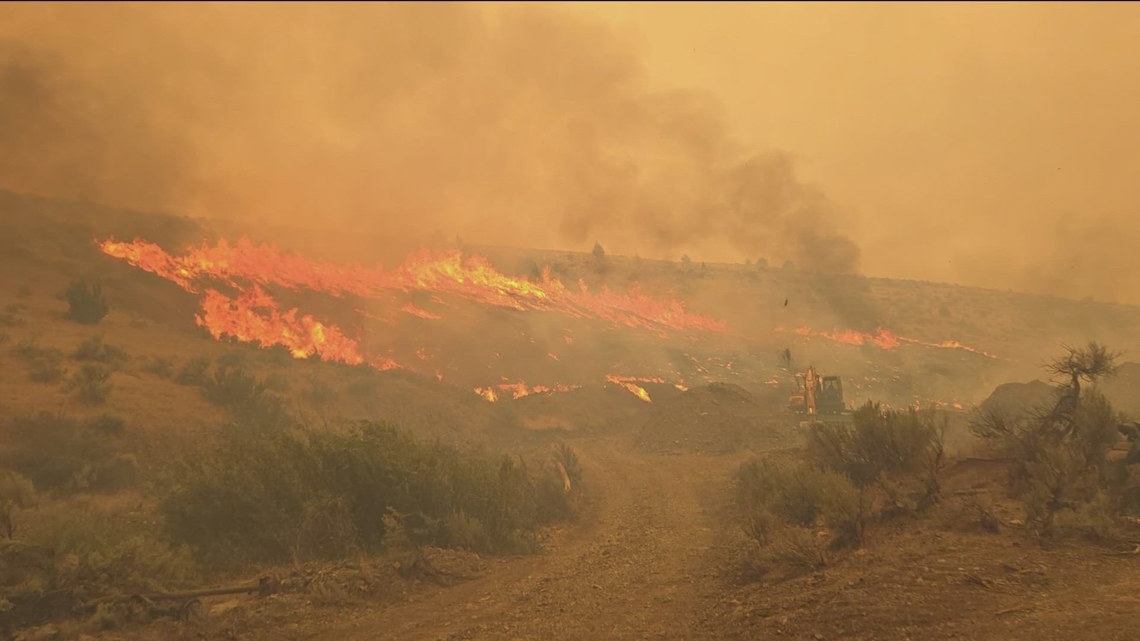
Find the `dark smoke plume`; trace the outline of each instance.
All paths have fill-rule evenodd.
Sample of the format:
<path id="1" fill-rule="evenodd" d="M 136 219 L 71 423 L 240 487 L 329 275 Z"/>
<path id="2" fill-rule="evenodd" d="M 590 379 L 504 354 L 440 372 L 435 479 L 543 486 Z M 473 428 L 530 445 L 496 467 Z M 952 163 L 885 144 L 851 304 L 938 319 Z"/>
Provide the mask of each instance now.
<path id="1" fill-rule="evenodd" d="M 690 251 L 708 259 L 739 260 L 761 256 L 823 273 L 853 273 L 860 255 L 825 196 L 798 180 L 790 154 L 756 149 L 732 138 L 715 98 L 696 92 L 659 92 L 648 90 L 636 54 L 623 40 L 600 25 L 547 5 L 488 8 L 467 4 L 100 4 L 46 4 L 0 6 L 0 187 L 70 197 L 80 195 L 112 204 L 307 227 L 329 226 L 396 237 L 422 237 L 435 228 L 473 242 L 580 248 L 600 239 L 612 251 L 671 257 Z"/>

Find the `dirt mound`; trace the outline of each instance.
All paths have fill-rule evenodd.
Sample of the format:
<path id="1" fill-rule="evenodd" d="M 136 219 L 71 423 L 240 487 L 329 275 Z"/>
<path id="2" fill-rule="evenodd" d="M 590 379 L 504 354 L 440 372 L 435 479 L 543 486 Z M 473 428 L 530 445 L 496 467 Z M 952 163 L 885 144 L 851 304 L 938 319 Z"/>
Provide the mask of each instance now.
<path id="1" fill-rule="evenodd" d="M 1050 405 L 1055 397 L 1055 390 L 1053 386 L 1039 380 L 1035 380 L 1027 383 L 1006 383 L 998 386 L 980 406 L 985 411 L 994 411 L 1004 414 L 1019 414 Z"/>
<path id="2" fill-rule="evenodd" d="M 695 388 L 656 403 L 636 439 L 636 446 L 643 451 L 658 452 L 690 452 L 710 454 L 728 453 L 737 449 L 759 430 L 771 416 L 772 410 L 759 402 L 751 393 L 737 385 L 725 383 L 714 383 Z"/>

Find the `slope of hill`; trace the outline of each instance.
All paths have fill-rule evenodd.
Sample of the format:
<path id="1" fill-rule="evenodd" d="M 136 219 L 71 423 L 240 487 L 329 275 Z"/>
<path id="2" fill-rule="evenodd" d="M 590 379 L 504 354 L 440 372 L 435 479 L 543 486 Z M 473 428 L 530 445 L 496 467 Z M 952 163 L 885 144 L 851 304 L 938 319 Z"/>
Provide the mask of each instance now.
<path id="1" fill-rule="evenodd" d="M 675 263 L 609 256 L 600 260 L 588 254 L 486 247 L 464 249 L 483 253 L 502 274 L 538 279 L 543 270 L 573 288 L 577 283 L 593 292 L 638 290 L 653 296 L 682 300 L 688 310 L 722 320 L 728 331 L 674 333 L 667 338 L 542 314 L 522 314 L 440 298 L 451 316 L 440 322 L 357 320 L 345 330 L 386 349 L 407 351 L 413 370 L 465 387 L 533 379 L 540 384 L 601 385 L 606 374 L 663 378 L 688 385 L 727 381 L 755 393 L 791 384 L 781 356 L 788 350 L 797 369 L 810 364 L 844 377 L 850 402 L 873 398 L 897 404 L 937 401 L 963 405 L 981 401 L 998 383 L 1039 377 L 1041 362 L 1063 343 L 1079 344 L 1093 338 L 1133 354 L 1140 338 L 1140 308 L 920 282 L 819 274 L 746 265 Z M 63 307 L 54 297 L 74 277 L 100 279 L 114 311 L 99 330 L 131 352 L 190 353 L 220 349 L 196 325 L 197 299 L 169 283 L 99 253 L 97 240 L 143 238 L 175 252 L 219 238 L 218 229 L 295 249 L 298 235 L 270 228 L 257 229 L 0 192 L 0 238 L 3 272 L 1 286 L 30 327 L 6 329 L 14 343 L 38 332 L 43 340 L 74 343 L 82 327 L 54 322 Z M 322 298 L 313 304 L 325 318 L 350 318 L 361 305 L 376 310 L 378 303 Z M 296 292 L 283 291 L 291 307 L 315 301 Z M 306 239 L 306 246 L 337 247 L 337 237 Z M 412 295 L 407 302 L 423 303 L 424 297 Z"/>

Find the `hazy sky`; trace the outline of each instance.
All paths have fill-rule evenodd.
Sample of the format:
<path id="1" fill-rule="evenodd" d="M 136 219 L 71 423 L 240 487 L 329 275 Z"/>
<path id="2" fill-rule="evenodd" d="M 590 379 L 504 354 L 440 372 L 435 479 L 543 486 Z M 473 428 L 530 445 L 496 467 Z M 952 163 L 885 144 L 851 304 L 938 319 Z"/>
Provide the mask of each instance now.
<path id="1" fill-rule="evenodd" d="M 1140 84 L 1140 4 L 928 3 L 764 3 L 580 3 L 574 9 L 598 16 L 635 42 L 654 84 L 708 89 L 724 103 L 730 123 L 742 139 L 794 153 L 801 176 L 820 186 L 843 213 L 842 219 L 863 249 L 863 267 L 867 273 L 1049 291 L 1057 287 L 1070 296 L 1121 297 L 1140 303 Z"/>
<path id="2" fill-rule="evenodd" d="M 597 239 L 612 253 L 699 260 L 790 259 L 805 267 L 1140 302 L 1136 253 L 1140 238 L 1134 178 L 1140 169 L 1140 4 L 846 3 L 702 3 L 533 5 L 302 3 L 72 4 L 0 4 L 0 186 L 142 208 L 365 231 L 397 240 L 419 238 L 432 228 L 478 242 L 589 249 Z"/>

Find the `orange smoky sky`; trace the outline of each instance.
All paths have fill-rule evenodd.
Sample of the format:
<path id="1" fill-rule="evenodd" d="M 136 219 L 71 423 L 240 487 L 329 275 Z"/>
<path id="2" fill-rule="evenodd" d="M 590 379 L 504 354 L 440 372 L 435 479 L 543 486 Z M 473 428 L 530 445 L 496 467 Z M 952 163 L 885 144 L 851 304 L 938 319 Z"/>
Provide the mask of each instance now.
<path id="1" fill-rule="evenodd" d="M 0 187 L 208 217 L 376 235 L 412 245 L 436 231 L 474 242 L 588 250 L 598 240 L 612 253 L 715 261 L 786 260 L 822 272 L 851 272 L 1140 302 L 1135 249 L 1140 241 L 1132 179 L 1140 168 L 1140 135 L 1133 123 L 1140 106 L 1140 6 L 1130 4 L 602 3 L 539 4 L 360 3 L 22 4 L 0 4 Z"/>

